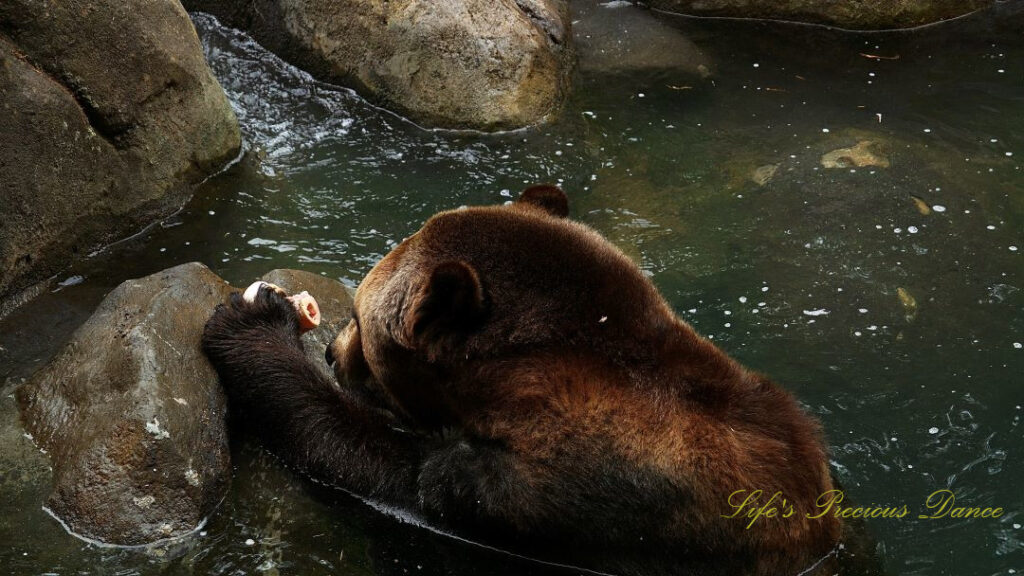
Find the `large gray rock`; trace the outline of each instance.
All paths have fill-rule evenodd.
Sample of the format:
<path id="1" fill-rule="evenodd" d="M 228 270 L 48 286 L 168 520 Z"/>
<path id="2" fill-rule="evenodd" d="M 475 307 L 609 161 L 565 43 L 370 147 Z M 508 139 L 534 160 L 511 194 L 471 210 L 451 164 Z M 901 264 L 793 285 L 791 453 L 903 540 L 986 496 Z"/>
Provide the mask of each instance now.
<path id="1" fill-rule="evenodd" d="M 65 350 L 17 391 L 24 424 L 39 446 L 48 452 L 53 468 L 53 489 L 46 506 L 76 533 L 108 543 L 135 545 L 181 535 L 195 529 L 222 498 L 230 477 L 229 455 L 225 425 L 225 399 L 216 375 L 199 348 L 202 329 L 215 306 L 224 300 L 232 288 L 204 266 L 195 263 L 182 265 L 141 279 L 127 281 L 110 293 L 92 317 L 73 335 Z"/>
<path id="2" fill-rule="evenodd" d="M 769 19 L 821 24 L 851 29 L 888 29 L 913 27 L 957 17 L 994 4 L 994 0 L 757 0 L 649 0 L 642 3 L 656 9 L 689 15 Z"/>
<path id="3" fill-rule="evenodd" d="M 141 279 L 127 281 L 112 291 L 56 358 L 16 391 L 24 423 L 38 445 L 48 453 L 53 469 L 53 489 L 46 506 L 77 534 L 109 543 L 136 545 L 189 533 L 207 517 L 222 498 L 230 477 L 224 398 L 215 373 L 200 349 L 201 331 L 217 304 L 225 301 L 233 288 L 203 265 L 192 262 Z M 302 335 L 309 358 L 329 375 L 323 351 L 351 318 L 352 293 L 339 282 L 308 272 L 276 269 L 261 278 L 294 293 L 307 291 L 318 299 L 323 320 L 319 328 Z"/>
<path id="4" fill-rule="evenodd" d="M 6 0 L 0 3 L 0 294 L 0 306 L 39 281 L 57 273 L 75 257 L 139 230 L 145 225 L 180 208 L 198 182 L 236 156 L 240 146 L 240 133 L 230 104 L 210 72 L 189 17 L 176 0 L 98 0 L 90 2 L 48 2 L 36 0 Z"/>
<path id="5" fill-rule="evenodd" d="M 572 64 L 570 25 L 565 0 L 335 0 L 326 2 L 311 0 L 185 0 L 186 8 L 211 13 L 228 24 L 249 32 L 263 45 L 317 77 L 353 87 L 372 100 L 426 125 L 448 128 L 505 129 L 538 123 L 557 111 L 565 95 Z"/>

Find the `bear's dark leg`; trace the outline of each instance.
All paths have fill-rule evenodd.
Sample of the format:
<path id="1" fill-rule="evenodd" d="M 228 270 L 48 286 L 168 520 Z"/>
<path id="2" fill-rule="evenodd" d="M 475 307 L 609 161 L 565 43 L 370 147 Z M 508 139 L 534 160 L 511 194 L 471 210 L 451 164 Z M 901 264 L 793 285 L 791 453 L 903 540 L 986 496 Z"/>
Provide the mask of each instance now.
<path id="1" fill-rule="evenodd" d="M 552 452 L 549 457 L 534 457 L 509 450 L 503 443 L 456 435 L 429 452 L 420 471 L 419 500 L 421 510 L 429 519 L 468 530 L 477 537 L 503 542 L 529 543 L 531 548 L 556 543 L 580 545 L 584 543 L 613 547 L 623 542 L 631 542 L 637 534 L 662 534 L 671 520 L 666 502 L 684 503 L 688 500 L 685 494 L 658 471 L 639 469 L 635 464 L 615 456 L 614 449 L 579 433 L 575 446 Z M 560 423 L 551 422 L 541 427 L 556 431 Z"/>
<path id="2" fill-rule="evenodd" d="M 392 427 L 386 415 L 346 394 L 306 358 L 299 335 L 299 325 L 294 309 L 284 296 L 267 287 L 261 288 L 254 302 L 245 302 L 239 293 L 232 295 L 230 303 L 219 306 L 204 330 L 202 345 L 228 395 L 230 408 L 278 455 L 317 478 L 372 498 L 380 498 L 396 504 L 412 504 L 421 455 L 417 437 Z"/>

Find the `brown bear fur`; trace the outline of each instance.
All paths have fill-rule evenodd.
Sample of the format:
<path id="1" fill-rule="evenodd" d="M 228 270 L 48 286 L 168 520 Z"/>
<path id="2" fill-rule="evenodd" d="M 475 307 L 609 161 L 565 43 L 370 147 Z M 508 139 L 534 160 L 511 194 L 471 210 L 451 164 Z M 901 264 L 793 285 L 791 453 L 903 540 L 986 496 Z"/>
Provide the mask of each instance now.
<path id="1" fill-rule="evenodd" d="M 595 231 L 567 219 L 566 196 L 555 186 L 529 188 L 517 202 L 505 206 L 469 208 L 438 213 L 375 266 L 357 290 L 353 320 L 328 349 L 340 388 L 304 360 L 291 309 L 280 295 L 264 289 L 254 305 L 235 298 L 209 322 L 203 341 L 235 408 L 259 426 L 266 441 L 299 467 L 320 478 L 372 498 L 408 508 L 464 536 L 593 569 L 633 573 L 795 574 L 829 552 L 838 541 L 842 525 L 832 515 L 814 521 L 803 516 L 832 485 L 818 424 L 802 411 L 791 395 L 762 376 L 741 366 L 678 318 L 639 268 Z M 780 492 L 797 513 L 788 518 L 759 519 L 749 530 L 727 502 L 735 490 Z"/>

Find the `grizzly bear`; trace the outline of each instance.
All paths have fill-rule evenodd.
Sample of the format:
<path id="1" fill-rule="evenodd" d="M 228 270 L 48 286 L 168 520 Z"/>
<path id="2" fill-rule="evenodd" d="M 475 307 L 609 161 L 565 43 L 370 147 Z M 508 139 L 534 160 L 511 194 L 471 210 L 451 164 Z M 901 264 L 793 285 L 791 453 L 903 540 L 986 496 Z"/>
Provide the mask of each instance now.
<path id="1" fill-rule="evenodd" d="M 679 319 L 637 266 L 594 230 L 568 219 L 567 196 L 554 185 L 528 188 L 516 202 L 502 206 L 472 207 L 438 213 L 370 270 L 356 292 L 352 320 L 325 353 L 336 374 L 330 379 L 305 357 L 294 307 L 280 291 L 265 285 L 251 303 L 237 294 L 218 308 L 206 326 L 202 344 L 228 394 L 230 409 L 253 428 L 270 450 L 309 475 L 372 500 L 412 511 L 429 523 L 469 538 L 535 557 L 604 572 L 648 574 L 796 574 L 831 552 L 843 527 L 834 515 L 809 520 L 819 496 L 833 487 L 819 426 L 784 389 L 737 363 Z M 747 509 L 736 515 L 737 498 L 756 490 L 778 497 L 779 514 L 750 521 Z"/>

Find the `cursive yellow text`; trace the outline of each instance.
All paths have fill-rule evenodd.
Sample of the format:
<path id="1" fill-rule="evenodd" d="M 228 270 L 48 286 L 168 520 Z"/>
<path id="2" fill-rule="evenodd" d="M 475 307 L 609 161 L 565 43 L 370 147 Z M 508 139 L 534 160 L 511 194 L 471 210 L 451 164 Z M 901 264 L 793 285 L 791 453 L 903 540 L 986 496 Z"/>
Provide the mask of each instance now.
<path id="1" fill-rule="evenodd" d="M 819 511 L 815 513 L 807 512 L 806 517 L 810 519 L 816 519 L 821 518 L 830 512 L 837 518 L 902 518 L 910 512 L 906 505 L 887 507 L 872 506 L 868 507 L 844 507 L 840 505 L 844 499 L 844 492 L 835 489 L 822 493 L 816 500 L 815 505 Z"/>
<path id="2" fill-rule="evenodd" d="M 761 498 L 764 494 L 762 490 L 749 491 L 745 490 L 737 490 L 729 495 L 728 503 L 735 511 L 730 515 L 722 515 L 723 518 L 734 518 L 741 517 L 750 519 L 745 528 L 750 529 L 759 518 L 790 518 L 794 513 L 794 509 L 783 496 L 781 492 L 775 492 L 765 503 L 760 503 Z"/>
<path id="3" fill-rule="evenodd" d="M 925 503 L 925 507 L 932 511 L 928 514 L 919 514 L 918 519 L 961 518 L 1000 518 L 1003 514 L 1003 508 L 985 508 L 975 507 L 971 508 L 955 506 L 955 496 L 953 492 L 947 489 L 940 489 L 929 495 Z"/>

